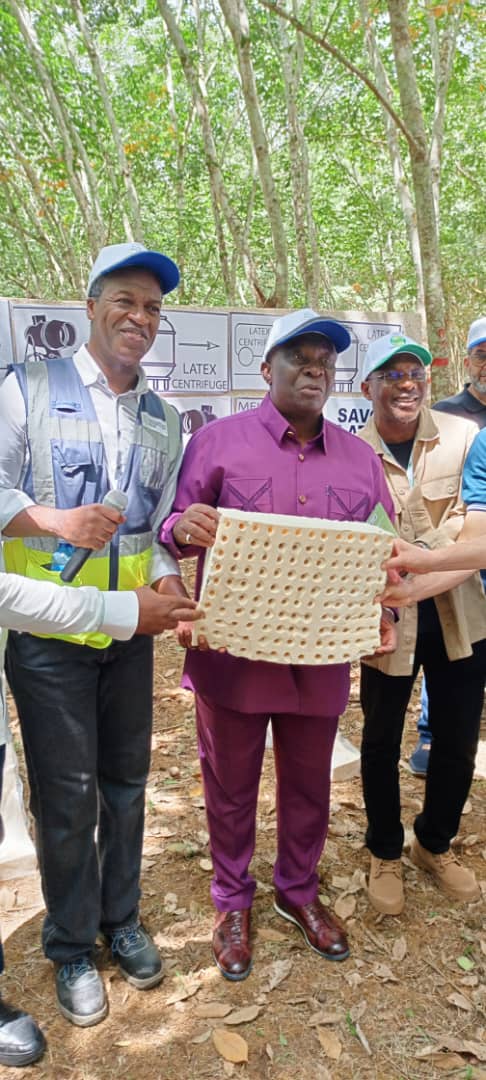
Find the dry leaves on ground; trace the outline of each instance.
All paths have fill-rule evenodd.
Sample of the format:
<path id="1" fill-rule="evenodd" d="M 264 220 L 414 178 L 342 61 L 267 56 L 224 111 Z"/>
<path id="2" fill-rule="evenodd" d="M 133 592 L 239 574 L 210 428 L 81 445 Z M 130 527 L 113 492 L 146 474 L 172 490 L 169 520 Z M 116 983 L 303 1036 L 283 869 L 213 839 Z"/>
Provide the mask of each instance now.
<path id="1" fill-rule="evenodd" d="M 240 1035 L 234 1032 L 230 1032 L 225 1029 L 220 1028 L 213 1030 L 213 1041 L 217 1051 L 225 1060 L 234 1063 L 240 1063 L 248 1061 L 248 1044 Z"/>

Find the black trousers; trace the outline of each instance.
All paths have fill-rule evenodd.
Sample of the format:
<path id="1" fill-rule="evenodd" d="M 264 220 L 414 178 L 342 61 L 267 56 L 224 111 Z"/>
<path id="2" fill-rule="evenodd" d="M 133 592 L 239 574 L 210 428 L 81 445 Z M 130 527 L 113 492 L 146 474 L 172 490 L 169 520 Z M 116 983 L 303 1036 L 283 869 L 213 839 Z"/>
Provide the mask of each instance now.
<path id="1" fill-rule="evenodd" d="M 451 662 L 447 656 L 440 630 L 418 635 L 413 673 L 409 676 L 390 676 L 363 664 L 361 668 L 361 703 L 364 715 L 364 725 L 361 756 L 363 789 L 368 821 L 366 845 L 377 858 L 396 859 L 401 856 L 404 834 L 400 813 L 399 758 L 404 719 L 416 675 L 421 665 L 425 673 L 429 697 L 429 725 L 432 737 L 423 808 L 414 823 L 415 834 L 423 847 L 435 854 L 445 853 L 458 830 L 462 811 L 472 781 L 483 705 L 486 670 L 486 640 L 475 643 L 472 657 Z"/>
<path id="2" fill-rule="evenodd" d="M 128 642 L 114 642 L 104 650 L 57 640 L 10 632 L 7 653 L 7 675 L 19 712 L 31 791 L 31 809 L 35 819 L 37 848 L 47 913 L 42 933 L 45 955 L 61 964 L 93 950 L 98 931 L 129 925 L 138 919 L 139 885 L 143 837 L 145 785 L 149 767 L 152 718 L 153 639 L 139 635 Z"/>

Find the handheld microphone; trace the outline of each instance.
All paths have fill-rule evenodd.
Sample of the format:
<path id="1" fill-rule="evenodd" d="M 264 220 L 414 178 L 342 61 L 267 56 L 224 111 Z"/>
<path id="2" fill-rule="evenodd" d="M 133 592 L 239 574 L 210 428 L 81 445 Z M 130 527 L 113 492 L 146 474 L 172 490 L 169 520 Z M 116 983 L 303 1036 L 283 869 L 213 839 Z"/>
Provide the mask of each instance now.
<path id="1" fill-rule="evenodd" d="M 72 582 L 76 575 L 82 568 L 87 560 L 92 554 L 94 549 L 83 547 L 77 547 L 68 560 L 60 575 L 61 580 L 66 583 Z M 116 490 L 110 490 L 105 496 L 103 500 L 103 505 L 114 509 L 123 512 L 126 508 L 128 501 L 127 493 Z"/>

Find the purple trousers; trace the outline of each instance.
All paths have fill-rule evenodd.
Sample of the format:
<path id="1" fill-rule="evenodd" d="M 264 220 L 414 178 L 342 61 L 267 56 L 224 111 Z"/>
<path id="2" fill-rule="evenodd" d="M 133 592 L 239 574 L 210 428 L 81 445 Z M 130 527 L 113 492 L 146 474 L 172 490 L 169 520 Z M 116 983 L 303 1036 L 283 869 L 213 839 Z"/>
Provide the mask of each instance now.
<path id="1" fill-rule="evenodd" d="M 272 721 L 276 773 L 277 857 L 274 869 L 274 885 L 290 904 L 299 906 L 314 901 L 318 890 L 317 866 L 326 839 L 329 815 L 331 758 L 339 718 L 278 713 L 270 717 L 268 713 L 239 713 L 196 695 L 197 729 L 214 875 L 210 893 L 217 910 L 224 911 L 250 908 L 257 883 L 249 873 L 249 865 L 254 851 L 257 800 L 268 721 Z"/>

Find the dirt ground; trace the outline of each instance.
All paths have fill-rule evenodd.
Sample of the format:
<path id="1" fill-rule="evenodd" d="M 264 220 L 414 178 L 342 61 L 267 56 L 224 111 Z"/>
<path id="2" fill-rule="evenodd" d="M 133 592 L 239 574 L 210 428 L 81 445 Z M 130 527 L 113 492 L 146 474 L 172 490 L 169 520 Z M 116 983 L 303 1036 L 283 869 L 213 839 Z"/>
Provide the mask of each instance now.
<path id="1" fill-rule="evenodd" d="M 449 1076 L 475 1080 L 486 1079 L 486 832 L 485 781 L 475 780 L 457 840 L 458 852 L 482 882 L 483 900 L 463 908 L 450 903 L 404 855 L 407 905 L 402 918 L 378 917 L 368 905 L 365 889 L 368 855 L 363 845 L 365 822 L 359 779 L 333 785 L 330 835 L 321 864 L 321 896 L 346 922 L 352 952 L 347 962 L 330 964 L 307 948 L 298 930 L 278 917 L 272 906 L 272 867 L 275 845 L 273 752 L 267 750 L 259 806 L 257 846 L 252 868 L 259 883 L 254 908 L 254 969 L 247 981 L 235 985 L 224 980 L 212 963 L 210 945 L 213 914 L 209 893 L 211 866 L 194 732 L 192 696 L 178 687 L 182 653 L 168 635 L 158 640 L 152 770 L 148 790 L 142 916 L 165 956 L 166 975 L 159 987 L 144 993 L 128 986 L 101 950 L 99 963 L 111 1005 L 106 1022 L 83 1031 L 70 1025 L 57 1013 L 51 967 L 39 948 L 42 914 L 36 909 L 37 879 L 8 882 L 2 887 L 3 905 L 18 925 L 6 941 L 7 974 L 3 980 L 3 995 L 34 1013 L 48 1038 L 48 1051 L 38 1066 L 16 1070 L 14 1076 L 54 1080 L 216 1080 L 229 1076 L 260 1080 L 412 1080 Z M 408 834 L 423 791 L 423 782 L 410 774 L 404 762 L 415 741 L 416 697 L 409 716 L 402 773 L 403 812 Z M 361 720 L 355 671 L 351 701 L 342 723 L 343 732 L 358 745 Z M 12 1077 L 12 1069 L 0 1069 L 0 1077 Z M 240 1056 L 240 1064 L 226 1059 Z"/>

